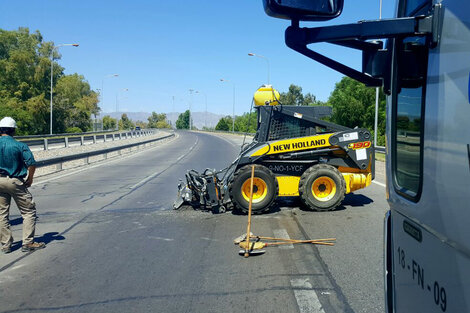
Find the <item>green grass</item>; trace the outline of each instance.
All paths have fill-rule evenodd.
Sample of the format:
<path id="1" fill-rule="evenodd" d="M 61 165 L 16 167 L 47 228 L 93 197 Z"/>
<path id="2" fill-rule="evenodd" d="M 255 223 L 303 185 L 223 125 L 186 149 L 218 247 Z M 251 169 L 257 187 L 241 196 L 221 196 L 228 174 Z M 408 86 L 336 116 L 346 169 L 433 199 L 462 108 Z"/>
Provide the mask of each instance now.
<path id="1" fill-rule="evenodd" d="M 379 161 L 385 162 L 385 154 L 381 153 L 375 153 L 375 159 Z"/>

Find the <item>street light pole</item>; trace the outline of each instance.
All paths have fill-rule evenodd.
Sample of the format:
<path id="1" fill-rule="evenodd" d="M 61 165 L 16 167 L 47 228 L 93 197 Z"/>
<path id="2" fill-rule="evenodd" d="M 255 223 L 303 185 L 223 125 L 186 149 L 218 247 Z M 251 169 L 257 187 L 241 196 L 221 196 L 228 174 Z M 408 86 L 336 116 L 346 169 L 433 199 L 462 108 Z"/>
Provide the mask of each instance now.
<path id="1" fill-rule="evenodd" d="M 101 98 L 101 102 L 103 109 L 104 107 L 104 80 L 107 78 L 117 77 L 120 75 L 118 74 L 111 74 L 107 75 L 102 78 Z"/>
<path id="2" fill-rule="evenodd" d="M 174 119 L 175 105 L 175 96 L 172 96 L 172 108 L 171 119 L 171 123 L 172 125 L 170 125 L 174 128 L 176 128 L 174 124 L 173 126 L 173 119 L 174 121 L 175 120 L 175 124 L 176 124 L 176 119 L 175 119 Z"/>
<path id="3" fill-rule="evenodd" d="M 193 89 L 189 89 L 190 94 L 189 111 L 189 130 L 192 130 L 192 120 L 191 122 L 192 116 L 191 110 L 192 100 L 192 95 L 194 90 Z"/>
<path id="4" fill-rule="evenodd" d="M 224 82 L 228 82 L 232 83 L 233 87 L 233 97 L 232 114 L 232 132 L 234 132 L 234 128 L 235 114 L 235 84 L 231 81 L 223 79 L 220 79 L 220 81 Z"/>
<path id="5" fill-rule="evenodd" d="M 260 55 L 252 53 L 248 53 L 249 56 L 255 56 L 263 59 L 266 60 L 267 64 L 267 80 L 269 86 L 270 83 L 270 66 L 269 59 L 267 57 Z"/>
<path id="6" fill-rule="evenodd" d="M 207 129 L 207 95 L 203 92 L 199 91 L 195 91 L 195 93 L 199 93 L 204 95 L 205 99 L 205 112 L 204 121 L 204 125 Z"/>
<path id="7" fill-rule="evenodd" d="M 80 45 L 78 44 L 60 44 L 58 45 L 53 47 L 51 51 L 51 75 L 50 94 L 50 135 L 54 134 L 53 133 L 53 70 L 54 52 L 55 50 L 63 46 L 72 46 L 77 47 Z"/>
<path id="8" fill-rule="evenodd" d="M 119 104 L 118 97 L 120 92 L 123 92 L 128 91 L 128 88 L 124 88 L 120 90 L 116 93 L 116 113 L 120 112 L 119 111 L 119 107 L 118 102 Z"/>

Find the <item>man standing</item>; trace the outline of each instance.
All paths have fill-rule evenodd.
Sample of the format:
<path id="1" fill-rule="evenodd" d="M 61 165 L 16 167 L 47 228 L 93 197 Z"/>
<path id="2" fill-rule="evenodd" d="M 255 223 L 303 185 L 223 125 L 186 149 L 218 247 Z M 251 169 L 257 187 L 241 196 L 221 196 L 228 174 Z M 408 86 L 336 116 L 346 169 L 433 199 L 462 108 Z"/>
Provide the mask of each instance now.
<path id="1" fill-rule="evenodd" d="M 16 122 L 10 117 L 4 117 L 0 122 L 0 241 L 2 246 L 1 250 L 4 254 L 11 252 L 11 247 L 13 240 L 9 222 L 9 210 L 12 197 L 16 203 L 23 218 L 23 226 L 22 251 L 25 252 L 33 251 L 44 248 L 46 244 L 34 242 L 35 227 L 36 221 L 36 207 L 32 196 L 27 188 L 32 185 L 36 162 L 29 148 L 26 144 L 17 141 L 13 138 L 16 128 Z"/>

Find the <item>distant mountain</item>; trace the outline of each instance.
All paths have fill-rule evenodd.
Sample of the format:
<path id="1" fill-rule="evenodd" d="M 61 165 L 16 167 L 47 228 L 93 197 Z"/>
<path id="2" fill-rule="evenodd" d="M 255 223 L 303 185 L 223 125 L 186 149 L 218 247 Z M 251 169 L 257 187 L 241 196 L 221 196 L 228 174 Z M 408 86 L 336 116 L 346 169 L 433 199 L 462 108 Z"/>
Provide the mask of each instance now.
<path id="1" fill-rule="evenodd" d="M 106 113 L 102 115 L 105 116 L 107 115 L 113 117 L 111 118 L 120 119 L 123 113 L 127 114 L 128 118 L 135 122 L 138 121 L 142 121 L 146 122 L 148 121 L 148 117 L 152 114 L 151 113 L 145 112 L 113 112 L 109 113 Z"/>
<path id="2" fill-rule="evenodd" d="M 192 118 L 193 124 L 197 129 L 202 129 L 203 126 L 207 125 L 207 127 L 215 127 L 220 119 L 226 115 L 215 114 L 210 112 L 204 113 L 206 112 L 192 112 Z M 148 117 L 152 114 L 148 112 L 111 112 L 103 114 L 102 116 L 108 115 L 119 120 L 124 113 L 134 122 L 139 121 L 148 122 Z M 175 125 L 177 119 L 180 113 L 176 112 L 170 112 L 166 114 L 168 119 L 171 123 L 171 125 Z"/>
<path id="3" fill-rule="evenodd" d="M 192 112 L 192 120 L 193 126 L 194 126 L 199 129 L 202 129 L 204 125 L 205 126 L 214 128 L 217 124 L 220 119 L 226 115 L 215 114 L 210 112 L 207 112 L 207 117 L 205 113 L 206 112 Z M 180 113 L 173 112 L 171 113 L 165 113 L 167 114 L 167 118 L 172 122 L 172 125 L 175 125 L 176 121 L 177 120 Z"/>

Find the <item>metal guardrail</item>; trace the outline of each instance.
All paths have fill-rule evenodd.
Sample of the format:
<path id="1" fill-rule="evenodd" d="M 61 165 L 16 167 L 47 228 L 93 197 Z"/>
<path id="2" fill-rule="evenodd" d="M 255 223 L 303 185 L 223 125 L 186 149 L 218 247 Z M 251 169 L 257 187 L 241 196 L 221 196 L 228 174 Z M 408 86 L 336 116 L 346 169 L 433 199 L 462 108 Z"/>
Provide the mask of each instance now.
<path id="1" fill-rule="evenodd" d="M 150 135 L 155 133 L 156 130 L 150 129 L 148 130 L 130 131 L 115 133 L 117 132 L 113 132 L 108 134 L 99 133 L 101 134 L 88 133 L 74 134 L 69 134 L 61 138 L 47 138 L 51 135 L 45 136 L 40 135 L 38 136 L 30 136 L 16 137 L 14 138 L 26 143 L 30 147 L 44 146 L 43 147 L 44 150 L 49 150 L 49 145 L 56 144 L 62 144 L 64 148 L 68 148 L 70 143 L 75 143 L 79 142 L 79 145 L 84 145 L 88 142 L 95 144 L 99 141 L 105 142 L 109 140 L 113 141 L 119 138 L 119 140 L 144 136 Z M 43 139 L 29 140 L 24 139 L 35 138 L 40 137 Z M 53 137 L 57 137 L 57 135 L 53 135 Z"/>
<path id="2" fill-rule="evenodd" d="M 73 133 L 63 133 L 55 134 L 49 135 L 51 134 L 35 135 L 19 136 L 15 136 L 15 138 L 19 140 L 26 139 L 42 138 L 59 137 L 79 136 L 83 136 L 96 134 L 111 133 L 116 132 L 116 130 L 104 130 L 102 131 L 91 132 Z"/>
<path id="3" fill-rule="evenodd" d="M 58 157 L 45 159 L 41 160 L 38 160 L 36 166 L 38 167 L 42 167 L 54 165 L 58 165 L 57 169 L 60 170 L 62 169 L 62 164 L 65 162 L 77 160 L 81 159 L 85 159 L 85 163 L 88 164 L 90 163 L 89 160 L 90 157 L 104 154 L 107 160 L 107 153 L 109 153 L 126 149 L 138 146 L 143 145 L 175 136 L 175 134 L 171 134 L 166 136 L 135 143 L 114 147 L 98 150 L 76 154 Z"/>
<path id="4" fill-rule="evenodd" d="M 383 146 L 376 146 L 375 148 L 375 152 L 376 152 L 384 154 L 386 153 L 386 148 Z"/>

